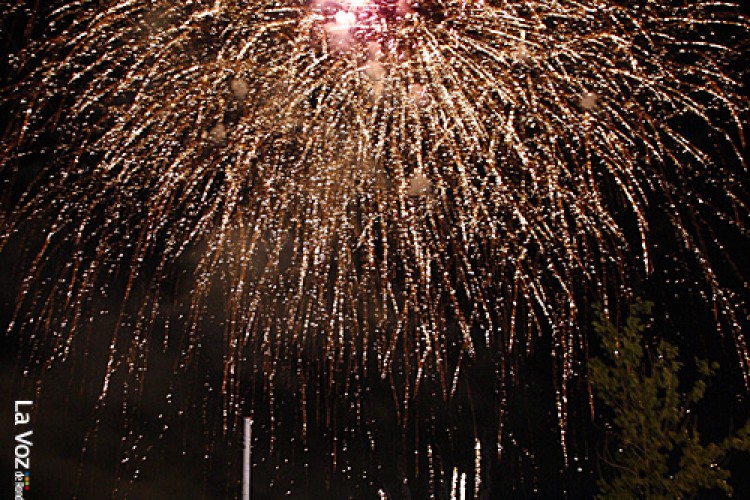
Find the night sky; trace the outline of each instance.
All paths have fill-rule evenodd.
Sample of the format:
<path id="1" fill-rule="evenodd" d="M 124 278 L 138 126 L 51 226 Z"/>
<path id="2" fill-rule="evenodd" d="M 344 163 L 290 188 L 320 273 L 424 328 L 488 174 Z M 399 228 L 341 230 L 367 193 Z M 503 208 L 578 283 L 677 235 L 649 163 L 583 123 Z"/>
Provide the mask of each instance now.
<path id="1" fill-rule="evenodd" d="M 477 442 L 481 443 L 481 498 L 592 498 L 602 471 L 597 457 L 605 443 L 606 410 L 597 402 L 592 416 L 584 362 L 601 351 L 591 328 L 597 291 L 586 281 L 570 279 L 576 302 L 582 306 L 577 319 L 586 350 L 571 354 L 575 374 L 568 383 L 567 429 L 568 465 L 564 463 L 556 398 L 561 363 L 549 356 L 556 348 L 556 333 L 546 324 L 522 331 L 512 358 L 483 343 L 485 332 L 474 323 L 468 334 L 477 346 L 473 358 L 466 358 L 452 398 L 446 402 L 439 377 L 428 377 L 411 403 L 406 426 L 402 419 L 404 376 L 411 368 L 398 363 L 382 378 L 374 349 L 364 366 L 370 375 L 349 387 L 349 372 L 330 383 L 324 356 L 273 360 L 256 344 L 246 346 L 236 374 L 238 398 L 226 420 L 226 326 L 234 310 L 227 303 L 226 287 L 234 284 L 232 262 L 220 262 L 210 275 L 200 317 L 191 321 L 196 281 L 204 277 L 199 264 L 211 241 L 207 234 L 198 234 L 164 272 L 160 255 L 170 251 L 164 240 L 142 255 L 117 239 L 132 229 L 137 234 L 139 209 L 155 191 L 146 183 L 125 186 L 132 201 L 122 233 L 110 232 L 101 237 L 121 253 L 86 297 L 81 320 L 69 337 L 57 323 L 69 321 L 65 290 L 69 262 L 95 262 L 99 251 L 96 238 L 78 245 L 71 226 L 60 228 L 61 239 L 23 295 L 24 282 L 61 208 L 54 204 L 25 213 L 0 248 L 0 328 L 8 332 L 0 337 L 0 441 L 4 488 L 10 492 L 13 466 L 13 401 L 34 400 L 30 490 L 25 499 L 115 499 L 240 498 L 242 463 L 241 416 L 254 415 L 252 499 L 378 498 L 379 491 L 394 499 L 449 498 L 453 468 L 466 473 L 472 499 Z M 636 259 L 625 263 L 630 294 L 656 303 L 645 344 L 665 338 L 679 347 L 685 388 L 697 378 L 694 357 L 721 363 L 702 403 L 692 410 L 703 440 L 717 442 L 750 418 L 750 402 L 731 329 L 718 333 L 713 309 L 700 286 L 703 268 L 675 237 L 669 218 L 669 204 L 681 198 L 654 190 L 647 194 L 653 273 L 645 274 Z M 69 111 L 83 83 L 71 83 L 40 109 L 33 140 L 16 146 L 24 99 L 34 100 L 27 83 L 46 59 L 29 57 L 20 70 L 9 63 L 15 55 L 32 53 L 62 27 L 50 28 L 52 6 L 28 0 L 0 8 L 0 161 L 0 227 L 4 234 L 29 193 L 39 196 L 67 170 L 72 184 L 94 189 L 95 182 L 75 184 L 102 159 L 94 153 L 79 155 L 75 169 L 70 165 L 87 119 L 94 136 L 115 123 L 97 115 L 69 118 Z M 747 332 L 750 266 L 747 210 L 739 215 L 741 228 L 727 226 L 719 215 L 697 209 L 701 237 L 717 242 L 705 250 L 724 286 L 736 295 L 739 332 Z M 713 133 L 699 120 L 684 117 L 673 119 L 681 133 L 732 176 L 739 200 L 750 205 L 749 173 L 726 144 L 714 143 Z M 637 223 L 611 184 L 607 209 L 633 247 L 640 242 Z M 134 373 L 109 369 L 113 331 L 120 331 L 117 347 L 126 353 L 141 334 L 148 338 L 150 347 L 137 351 Z M 736 498 L 750 498 L 750 456 L 736 454 L 728 462 Z M 747 100 L 750 79 L 746 65 L 749 34 L 726 43 L 736 49 L 733 68 L 742 84 L 739 97 Z M 138 321 L 153 296 L 158 289 L 160 309 L 143 334 Z M 106 200 L 90 214 L 92 228 L 112 228 Z M 459 314 L 449 306 L 444 325 L 448 339 L 461 338 Z M 676 185 L 689 186 L 711 198 L 716 185 L 674 177 Z M 214 126 L 203 139 L 229 150 L 228 132 Z M 464 353 L 459 341 L 447 342 L 446 363 L 452 367 Z M 249 110 L 236 102 L 224 115 L 229 128 Z M 497 284 L 486 288 L 488 302 L 502 302 L 505 288 Z M 432 181 L 413 173 L 410 189 L 430 190 Z M 627 296 L 612 305 L 613 320 L 622 322 Z M 280 269 L 293 268 L 294 250 L 283 250 Z M 141 258 L 140 273 L 132 283 L 128 263 Z M 300 393 L 305 393 L 307 435 L 303 436 Z M 84 206 L 88 197 L 73 192 L 70 205 Z M 495 446 L 501 419 L 503 451 L 499 460 Z M 472 298 L 459 295 L 455 308 L 468 308 Z M 361 409 L 352 404 L 350 389 L 364 402 Z M 128 107 L 134 103 L 119 95 L 114 105 Z M 222 176 L 214 193 L 219 197 L 228 181 Z M 450 268 L 448 280 L 462 281 L 455 268 Z M 438 8 L 417 11 L 437 19 Z M 392 5 L 377 15 L 397 16 Z M 184 220 L 170 212 L 167 225 Z M 740 121 L 748 127 L 747 101 Z M 706 493 L 700 498 L 723 498 L 719 493 Z M 407 275 L 408 262 L 394 271 Z M 87 3 L 92 12 L 105 1 Z M 273 365 L 270 394 L 267 366 Z M 529 252 L 542 263 L 544 252 Z M 248 91 L 232 86 L 235 97 Z M 631 7 L 639 2 L 622 0 L 619 4 Z M 449 220 L 443 233 L 454 234 Z M 747 146 L 738 155 L 750 159 Z M 323 288 L 336 276 L 324 276 Z M 322 298 L 334 303 L 330 290 Z M 219 216 L 208 225 L 219 227 Z M 383 242 L 372 245 L 380 253 Z"/>

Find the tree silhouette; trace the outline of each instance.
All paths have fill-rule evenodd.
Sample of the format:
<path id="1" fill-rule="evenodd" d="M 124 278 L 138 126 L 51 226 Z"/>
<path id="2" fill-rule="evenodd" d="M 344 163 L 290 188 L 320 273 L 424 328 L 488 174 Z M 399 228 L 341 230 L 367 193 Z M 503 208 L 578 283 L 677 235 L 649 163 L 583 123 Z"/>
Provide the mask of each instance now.
<path id="1" fill-rule="evenodd" d="M 683 366 L 677 347 L 662 339 L 654 349 L 644 346 L 643 335 L 646 327 L 640 318 L 650 315 L 653 305 L 649 302 L 637 302 L 630 306 L 629 315 L 623 327 L 618 329 L 600 309 L 593 328 L 601 340 L 603 355 L 589 360 L 589 375 L 594 393 L 611 411 L 605 446 L 601 458 L 605 468 L 598 484 L 600 491 L 598 498 L 645 498 L 652 499 L 693 497 L 701 490 L 718 488 L 731 495 L 730 471 L 721 466 L 730 450 L 750 451 L 750 420 L 733 435 L 718 443 L 702 444 L 695 421 L 690 414 L 690 408 L 702 399 L 718 364 L 696 359 L 698 379 L 685 394 L 679 390 L 679 374 Z"/>

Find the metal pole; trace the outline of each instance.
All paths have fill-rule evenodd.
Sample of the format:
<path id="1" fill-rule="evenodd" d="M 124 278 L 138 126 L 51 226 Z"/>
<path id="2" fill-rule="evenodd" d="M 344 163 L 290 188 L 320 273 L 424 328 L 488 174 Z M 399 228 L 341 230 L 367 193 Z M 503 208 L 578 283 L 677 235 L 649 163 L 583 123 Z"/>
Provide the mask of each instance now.
<path id="1" fill-rule="evenodd" d="M 243 481 L 242 500 L 250 500 L 251 458 L 251 453 L 252 419 L 247 416 L 244 420 L 244 433 L 243 466 Z"/>
<path id="2" fill-rule="evenodd" d="M 457 496 L 458 484 L 459 480 L 458 471 L 457 467 L 453 467 L 453 472 L 451 486 L 451 494 L 450 499 L 453 500 L 457 500 Z"/>

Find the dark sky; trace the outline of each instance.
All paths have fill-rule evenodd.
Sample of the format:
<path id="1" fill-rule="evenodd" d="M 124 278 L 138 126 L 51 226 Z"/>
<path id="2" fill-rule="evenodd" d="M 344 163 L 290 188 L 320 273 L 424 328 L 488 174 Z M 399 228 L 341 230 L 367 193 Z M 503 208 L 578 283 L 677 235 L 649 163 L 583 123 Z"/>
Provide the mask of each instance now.
<path id="1" fill-rule="evenodd" d="M 181 353 L 176 349 L 150 352 L 143 393 L 136 401 L 122 390 L 124 379 L 115 379 L 105 405 L 96 410 L 114 317 L 110 313 L 83 329 L 68 360 L 44 371 L 32 365 L 32 377 L 22 377 L 28 359 L 46 351 L 45 339 L 18 338 L 18 328 L 0 339 L 0 441 L 4 488 L 10 489 L 14 429 L 11 419 L 14 399 L 34 399 L 31 492 L 27 498 L 45 499 L 68 498 L 95 499 L 112 497 L 142 499 L 203 498 L 235 498 L 240 494 L 241 446 L 238 433 L 221 431 L 221 380 L 223 367 L 221 347 L 207 342 L 187 369 L 176 373 L 172 370 Z M 307 443 L 298 436 L 295 383 L 280 376 L 276 397 L 279 421 L 274 452 L 269 451 L 269 415 L 261 381 L 243 374 L 257 421 L 254 440 L 253 498 L 375 498 L 379 488 L 395 498 L 426 498 L 429 490 L 425 439 L 436 445 L 437 497 L 445 493 L 453 467 L 472 470 L 475 437 L 492 444 L 498 417 L 497 384 L 492 362 L 481 354 L 468 367 L 453 405 L 441 410 L 442 400 L 427 389 L 416 404 L 435 421 L 404 430 L 393 416 L 395 409 L 388 381 L 371 380 L 367 397 L 377 449 L 368 451 L 368 429 L 357 424 L 334 394 L 320 394 L 320 401 L 310 403 L 314 409 L 337 408 L 337 422 L 312 422 Z M 507 402 L 503 459 L 499 461 L 486 446 L 482 454 L 485 482 L 481 498 L 589 498 L 595 491 L 597 447 L 602 446 L 603 420 L 589 418 L 586 381 L 579 380 L 572 391 L 569 436 L 573 456 L 581 458 L 566 469 L 561 459 L 553 381 L 556 375 L 542 335 L 532 355 L 517 364 L 519 383 L 504 386 Z M 703 402 L 696 410 L 699 429 L 707 440 L 719 440 L 750 415 L 749 393 L 743 384 L 731 338 L 718 336 L 711 312 L 695 294 L 655 274 L 636 286 L 641 295 L 657 303 L 653 329 L 678 345 L 685 360 L 698 356 L 720 362 L 722 367 Z M 29 254 L 24 249 L 33 248 L 46 221 L 31 221 L 0 254 L 0 328 L 5 329 L 10 321 Z M 51 160 L 49 152 L 35 151 L 21 174 L 2 174 L 4 208 L 29 185 L 40 164 Z M 750 460 L 738 454 L 730 462 L 737 498 L 750 498 Z M 15 53 L 25 40 L 17 17 L 3 17 L 2 53 Z M 744 276 L 750 276 L 747 236 L 721 235 Z M 674 266 L 673 273 L 695 274 L 689 263 L 671 264 L 669 235 L 665 233 L 659 265 Z M 345 453 L 338 448 L 339 471 L 331 472 L 331 447 L 334 434 L 348 446 Z M 206 339 L 221 338 L 221 326 L 209 319 L 200 323 Z M 117 292 L 105 299 L 97 298 L 93 306 L 116 311 L 119 304 Z M 3 88 L 15 85 L 2 58 Z M 176 286 L 176 304 L 189 292 Z M 696 377 L 687 360 L 685 379 Z M 124 413 L 120 404 L 123 398 L 132 402 Z M 151 334 L 157 339 L 165 333 L 157 327 Z M 420 455 L 415 456 L 412 447 L 418 439 Z M 29 40 L 39 35 L 39 27 L 29 33 Z M 2 113 L 17 112 L 3 103 Z M 657 213 L 652 231 L 660 231 Z M 718 263 L 720 272 L 734 272 Z M 6 119 L 0 117 L 0 129 L 5 129 Z M 185 313 L 177 306 L 171 314 Z M 190 259 L 180 264 L 189 270 Z"/>

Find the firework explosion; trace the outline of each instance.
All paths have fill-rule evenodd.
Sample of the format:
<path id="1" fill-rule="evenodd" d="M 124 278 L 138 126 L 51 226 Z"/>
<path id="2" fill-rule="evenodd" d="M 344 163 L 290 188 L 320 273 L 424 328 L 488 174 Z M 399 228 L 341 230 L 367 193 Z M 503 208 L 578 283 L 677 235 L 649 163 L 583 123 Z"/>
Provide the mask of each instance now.
<path id="1" fill-rule="evenodd" d="M 119 373 L 129 373 L 130 390 L 143 385 L 149 349 L 180 348 L 179 373 L 205 344 L 223 345 L 224 429 L 236 429 L 247 399 L 241 373 L 261 379 L 273 415 L 276 380 L 291 374 L 300 408 L 298 426 L 306 434 L 310 393 L 339 394 L 360 420 L 370 380 L 385 379 L 392 388 L 399 420 L 408 423 L 421 390 L 449 403 L 454 396 L 466 365 L 479 354 L 492 357 L 499 412 L 504 411 L 503 385 L 515 381 L 517 360 L 532 351 L 539 336 L 549 339 L 556 368 L 557 411 L 563 454 L 567 456 L 568 382 L 582 372 L 587 349 L 582 323 L 593 300 L 610 307 L 631 294 L 633 282 L 652 274 L 658 248 L 651 235 L 654 213 L 701 270 L 697 288 L 734 344 L 743 374 L 748 375 L 748 347 L 740 325 L 746 318 L 747 284 L 723 280 L 712 263 L 726 255 L 712 225 L 746 238 L 748 215 L 744 176 L 742 117 L 747 108 L 738 83 L 727 74 L 733 38 L 746 36 L 748 23 L 728 4 L 673 5 L 606 0 L 464 1 L 172 1 L 75 2 L 55 10 L 47 35 L 13 56 L 16 82 L 3 90 L 4 107 L 12 111 L 0 154 L 6 178 L 53 136 L 55 156 L 19 198 L 8 199 L 1 240 L 6 247 L 29 219 L 43 220 L 42 241 L 32 248 L 11 331 L 30 335 L 34 359 L 51 365 L 70 356 L 80 333 L 98 312 L 91 307 L 95 297 L 114 294 L 121 305 L 101 390 L 102 405 Z M 186 261 L 189 310 L 176 326 L 163 325 Z M 218 309 L 223 335 L 206 334 L 200 324 Z M 122 292 L 110 290 L 124 273 Z M 717 151 L 731 160 L 715 162 Z"/>

